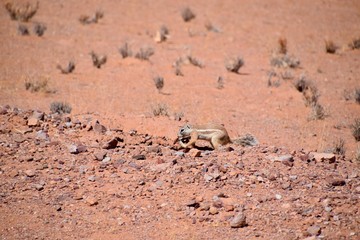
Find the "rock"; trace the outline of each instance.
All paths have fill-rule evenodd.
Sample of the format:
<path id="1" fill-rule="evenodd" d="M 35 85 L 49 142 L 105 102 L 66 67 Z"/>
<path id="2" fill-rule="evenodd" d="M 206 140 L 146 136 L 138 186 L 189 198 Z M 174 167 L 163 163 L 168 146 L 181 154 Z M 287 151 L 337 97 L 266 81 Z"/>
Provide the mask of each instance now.
<path id="1" fill-rule="evenodd" d="M 313 225 L 315 226 L 312 226 L 307 229 L 307 233 L 311 236 L 318 236 L 321 232 L 321 228 L 319 226 Z"/>
<path id="2" fill-rule="evenodd" d="M 45 116 L 44 112 L 38 111 L 34 111 L 31 117 L 32 118 L 34 118 L 40 120 L 44 120 L 44 116 Z"/>
<path id="3" fill-rule="evenodd" d="M 317 161 L 315 162 L 319 162 L 328 161 L 330 163 L 334 163 L 336 160 L 336 155 L 332 153 L 324 153 L 310 152 L 310 157 L 311 157 Z"/>
<path id="4" fill-rule="evenodd" d="M 98 200 L 94 197 L 90 196 L 86 198 L 86 202 L 91 206 L 97 205 L 98 204 Z"/>
<path id="5" fill-rule="evenodd" d="M 146 156 L 142 154 L 140 154 L 132 156 L 133 159 L 138 160 L 145 160 L 146 158 Z"/>
<path id="6" fill-rule="evenodd" d="M 246 217 L 243 212 L 238 213 L 235 217 L 234 215 L 234 217 L 230 222 L 230 226 L 233 228 L 241 228 L 246 226 L 247 225 L 246 221 Z"/>
<path id="7" fill-rule="evenodd" d="M 161 149 L 161 147 L 159 146 L 148 146 L 146 149 L 147 152 L 150 153 L 157 153 L 157 154 L 162 152 Z"/>
<path id="8" fill-rule="evenodd" d="M 218 213 L 219 211 L 217 210 L 219 209 L 213 206 L 212 205 L 209 209 L 209 213 L 212 215 L 214 215 Z"/>
<path id="9" fill-rule="evenodd" d="M 200 203 L 198 202 L 194 199 L 191 200 L 185 204 L 186 206 L 190 207 L 194 207 L 195 209 L 200 207 Z"/>
<path id="10" fill-rule="evenodd" d="M 287 189 L 291 188 L 291 184 L 288 182 L 286 182 L 281 185 L 282 189 L 286 190 Z"/>
<path id="11" fill-rule="evenodd" d="M 77 147 L 78 153 L 82 153 L 87 151 L 87 147 L 86 146 L 82 144 L 78 144 Z"/>
<path id="12" fill-rule="evenodd" d="M 277 200 L 281 200 L 282 198 L 283 197 L 279 194 L 276 194 L 275 197 Z"/>
<path id="13" fill-rule="evenodd" d="M 39 125 L 39 120 L 37 118 L 31 117 L 28 119 L 27 125 L 30 127 L 34 127 Z"/>
<path id="14" fill-rule="evenodd" d="M 95 182 L 96 178 L 95 175 L 92 175 L 88 177 L 88 180 L 91 182 Z"/>
<path id="15" fill-rule="evenodd" d="M 94 156 L 96 160 L 101 161 L 103 160 L 107 153 L 107 151 L 101 151 L 94 153 Z"/>
<path id="16" fill-rule="evenodd" d="M 46 131 L 40 130 L 41 131 L 37 131 L 36 134 L 36 139 L 40 140 L 49 141 L 50 141 L 50 139 L 48 133 Z"/>
<path id="17" fill-rule="evenodd" d="M 196 157 L 200 157 L 201 155 L 201 151 L 198 150 L 194 148 L 192 148 L 192 150 L 191 148 L 189 152 L 188 152 L 191 157 L 195 158 Z"/>
<path id="18" fill-rule="evenodd" d="M 106 127 L 102 125 L 101 125 L 97 120 L 93 126 L 93 130 L 98 133 L 105 133 L 107 131 Z"/>
<path id="19" fill-rule="evenodd" d="M 78 148 L 76 145 L 72 144 L 69 146 L 68 145 L 69 152 L 72 154 L 78 154 L 79 153 Z"/>
<path id="20" fill-rule="evenodd" d="M 204 177 L 205 181 L 208 182 L 212 180 L 213 178 L 214 177 L 208 174 L 205 174 Z"/>
<path id="21" fill-rule="evenodd" d="M 44 189 L 43 185 L 41 184 L 35 184 L 34 186 L 36 190 L 40 191 Z"/>
<path id="22" fill-rule="evenodd" d="M 327 180 L 330 185 L 335 186 L 344 186 L 346 184 L 345 180 L 339 177 L 328 177 Z"/>
<path id="23" fill-rule="evenodd" d="M 102 147 L 104 149 L 112 149 L 116 148 L 118 141 L 116 138 L 113 139 L 105 143 Z"/>
<path id="24" fill-rule="evenodd" d="M 36 173 L 35 170 L 27 170 L 24 172 L 27 177 L 34 177 Z"/>

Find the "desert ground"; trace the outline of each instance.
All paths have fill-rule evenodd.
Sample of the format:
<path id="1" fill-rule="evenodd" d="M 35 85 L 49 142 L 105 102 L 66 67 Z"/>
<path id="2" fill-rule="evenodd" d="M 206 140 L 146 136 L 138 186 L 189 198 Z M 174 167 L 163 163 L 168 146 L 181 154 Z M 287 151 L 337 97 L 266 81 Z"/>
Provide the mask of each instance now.
<path id="1" fill-rule="evenodd" d="M 360 2 L 355 0 L 304 1 L 287 0 L 163 1 L 101 1 L 89 0 L 47 1 L 8 1 L 0 0 L 0 239 L 360 239 L 360 233 Z M 180 127 L 186 124 L 216 123 L 224 125 L 231 139 L 245 139 L 241 144 L 232 143 L 214 151 L 207 141 L 198 141 L 194 149 L 182 149 L 175 140 Z M 252 136 L 256 141 L 248 143 L 245 136 Z"/>

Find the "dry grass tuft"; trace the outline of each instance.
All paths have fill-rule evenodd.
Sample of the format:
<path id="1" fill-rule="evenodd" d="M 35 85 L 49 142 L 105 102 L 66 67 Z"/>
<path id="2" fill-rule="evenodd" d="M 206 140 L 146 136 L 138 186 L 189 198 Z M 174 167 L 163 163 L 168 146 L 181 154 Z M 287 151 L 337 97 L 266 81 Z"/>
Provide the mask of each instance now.
<path id="1" fill-rule="evenodd" d="M 135 58 L 142 60 L 149 60 L 150 57 L 155 53 L 153 48 L 149 47 L 144 47 L 146 48 L 140 48 L 139 53 L 138 51 L 135 55 Z"/>
<path id="2" fill-rule="evenodd" d="M 224 87 L 224 80 L 222 76 L 219 76 L 217 80 L 217 89 L 223 89 Z"/>
<path id="3" fill-rule="evenodd" d="M 12 3 L 11 2 L 7 2 L 6 4 L 5 2 L 5 8 L 8 12 L 12 20 L 16 20 L 24 22 L 28 22 L 36 13 L 39 7 L 39 3 L 37 1 L 36 5 L 32 5 L 28 3 L 25 4 L 25 6 L 16 6 Z"/>
<path id="4" fill-rule="evenodd" d="M 23 36 L 28 36 L 30 34 L 27 26 L 20 24 L 18 26 L 18 33 Z"/>
<path id="5" fill-rule="evenodd" d="M 43 35 L 45 32 L 47 28 L 45 24 L 39 23 L 35 23 L 34 27 L 34 31 L 36 35 L 40 37 L 43 36 Z"/>
<path id="6" fill-rule="evenodd" d="M 360 49 L 360 38 L 357 38 L 353 40 L 349 45 L 350 48 L 353 49 Z"/>
<path id="7" fill-rule="evenodd" d="M 190 55 L 189 56 L 188 54 L 187 59 L 191 65 L 192 64 L 194 66 L 201 68 L 205 67 L 204 66 L 204 65 L 203 61 L 200 60 Z"/>
<path id="8" fill-rule="evenodd" d="M 325 40 L 325 47 L 326 53 L 328 53 L 332 54 L 336 53 L 336 52 L 339 47 L 336 45 L 335 45 L 333 41 L 329 40 Z"/>
<path id="9" fill-rule="evenodd" d="M 81 23 L 85 25 L 94 23 L 98 23 L 98 21 L 104 17 L 104 13 L 102 11 L 98 10 L 98 12 L 97 10 L 93 16 L 83 15 L 79 17 L 80 24 Z"/>
<path id="10" fill-rule="evenodd" d="M 51 93 L 55 93 L 56 91 L 50 89 L 48 84 L 49 80 L 49 77 L 41 76 L 37 78 L 39 79 L 34 79 L 34 77 L 26 76 L 25 79 L 25 84 L 24 82 L 25 88 L 26 90 L 32 92 L 32 93 L 36 92 Z"/>
<path id="11" fill-rule="evenodd" d="M 100 55 L 96 54 L 93 50 L 90 54 L 92 59 L 93 65 L 98 68 L 100 69 L 102 65 L 106 63 L 107 59 L 107 56 L 105 55 Z"/>
<path id="12" fill-rule="evenodd" d="M 345 141 L 341 138 L 337 139 L 334 143 L 334 146 L 332 152 L 335 154 L 339 155 L 344 156 L 346 151 L 345 146 Z"/>
<path id="13" fill-rule="evenodd" d="M 132 52 L 130 48 L 128 43 L 126 41 L 123 46 L 119 48 L 119 52 L 123 59 L 124 58 L 130 57 L 132 56 Z"/>
<path id="14" fill-rule="evenodd" d="M 240 69 L 244 64 L 244 60 L 240 57 L 233 57 L 235 58 L 230 58 L 225 61 L 225 68 L 230 72 L 238 73 Z"/>
<path id="15" fill-rule="evenodd" d="M 53 113 L 63 114 L 64 113 L 70 113 L 72 109 L 72 107 L 67 103 L 63 102 L 59 102 L 55 101 L 57 102 L 52 102 L 50 105 L 50 111 Z"/>
<path id="16" fill-rule="evenodd" d="M 169 112 L 168 107 L 166 104 L 158 104 L 154 106 L 152 106 L 152 111 L 154 116 L 169 116 Z"/>
<path id="17" fill-rule="evenodd" d="M 354 124 L 351 125 L 352 133 L 352 134 L 354 137 L 356 141 L 360 141 L 360 119 L 359 118 L 355 119 L 355 120 Z"/>
<path id="18" fill-rule="evenodd" d="M 160 76 L 156 76 L 158 77 L 153 78 L 153 80 L 157 89 L 159 92 L 160 94 L 164 86 L 164 78 Z"/>
<path id="19" fill-rule="evenodd" d="M 61 65 L 57 65 L 57 69 L 59 69 L 60 70 L 62 74 L 68 74 L 74 71 L 75 67 L 75 63 L 72 61 L 70 61 L 67 66 L 68 67 L 64 68 Z"/>
<path id="20" fill-rule="evenodd" d="M 187 7 L 183 9 L 181 13 L 181 15 L 184 21 L 187 22 L 188 22 L 195 18 L 196 16 L 189 7 Z"/>

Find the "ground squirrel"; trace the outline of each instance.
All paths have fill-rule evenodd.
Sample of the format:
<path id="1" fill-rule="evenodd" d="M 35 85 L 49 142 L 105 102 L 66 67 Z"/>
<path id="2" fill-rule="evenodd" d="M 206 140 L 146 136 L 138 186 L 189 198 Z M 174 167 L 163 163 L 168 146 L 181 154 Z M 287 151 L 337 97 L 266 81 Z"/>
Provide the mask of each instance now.
<path id="1" fill-rule="evenodd" d="M 176 142 L 178 141 L 180 145 L 184 148 L 192 148 L 195 146 L 195 142 L 199 139 L 202 140 L 206 140 L 210 142 L 212 146 L 215 150 L 222 146 L 232 142 L 224 126 L 216 124 L 196 125 L 192 125 L 186 124 L 185 126 L 181 127 L 178 133 L 177 139 L 174 141 Z"/>

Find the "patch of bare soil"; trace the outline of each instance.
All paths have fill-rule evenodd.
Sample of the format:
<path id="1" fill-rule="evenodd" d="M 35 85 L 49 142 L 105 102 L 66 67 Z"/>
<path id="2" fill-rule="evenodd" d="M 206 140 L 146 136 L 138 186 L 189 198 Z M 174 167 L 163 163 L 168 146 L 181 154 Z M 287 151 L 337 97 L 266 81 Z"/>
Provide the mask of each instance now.
<path id="1" fill-rule="evenodd" d="M 254 1 L 141 1 L 50 1 L 0 0 L 0 156 L 0 239 L 250 239 L 254 238 L 265 239 L 359 239 L 360 155 L 360 62 L 359 1 L 288 1 L 284 0 Z M 223 123 L 232 139 L 249 134 L 257 138 L 259 145 L 246 147 L 232 144 L 214 152 L 206 145 L 188 152 L 173 143 L 179 127 L 186 123 Z"/>

